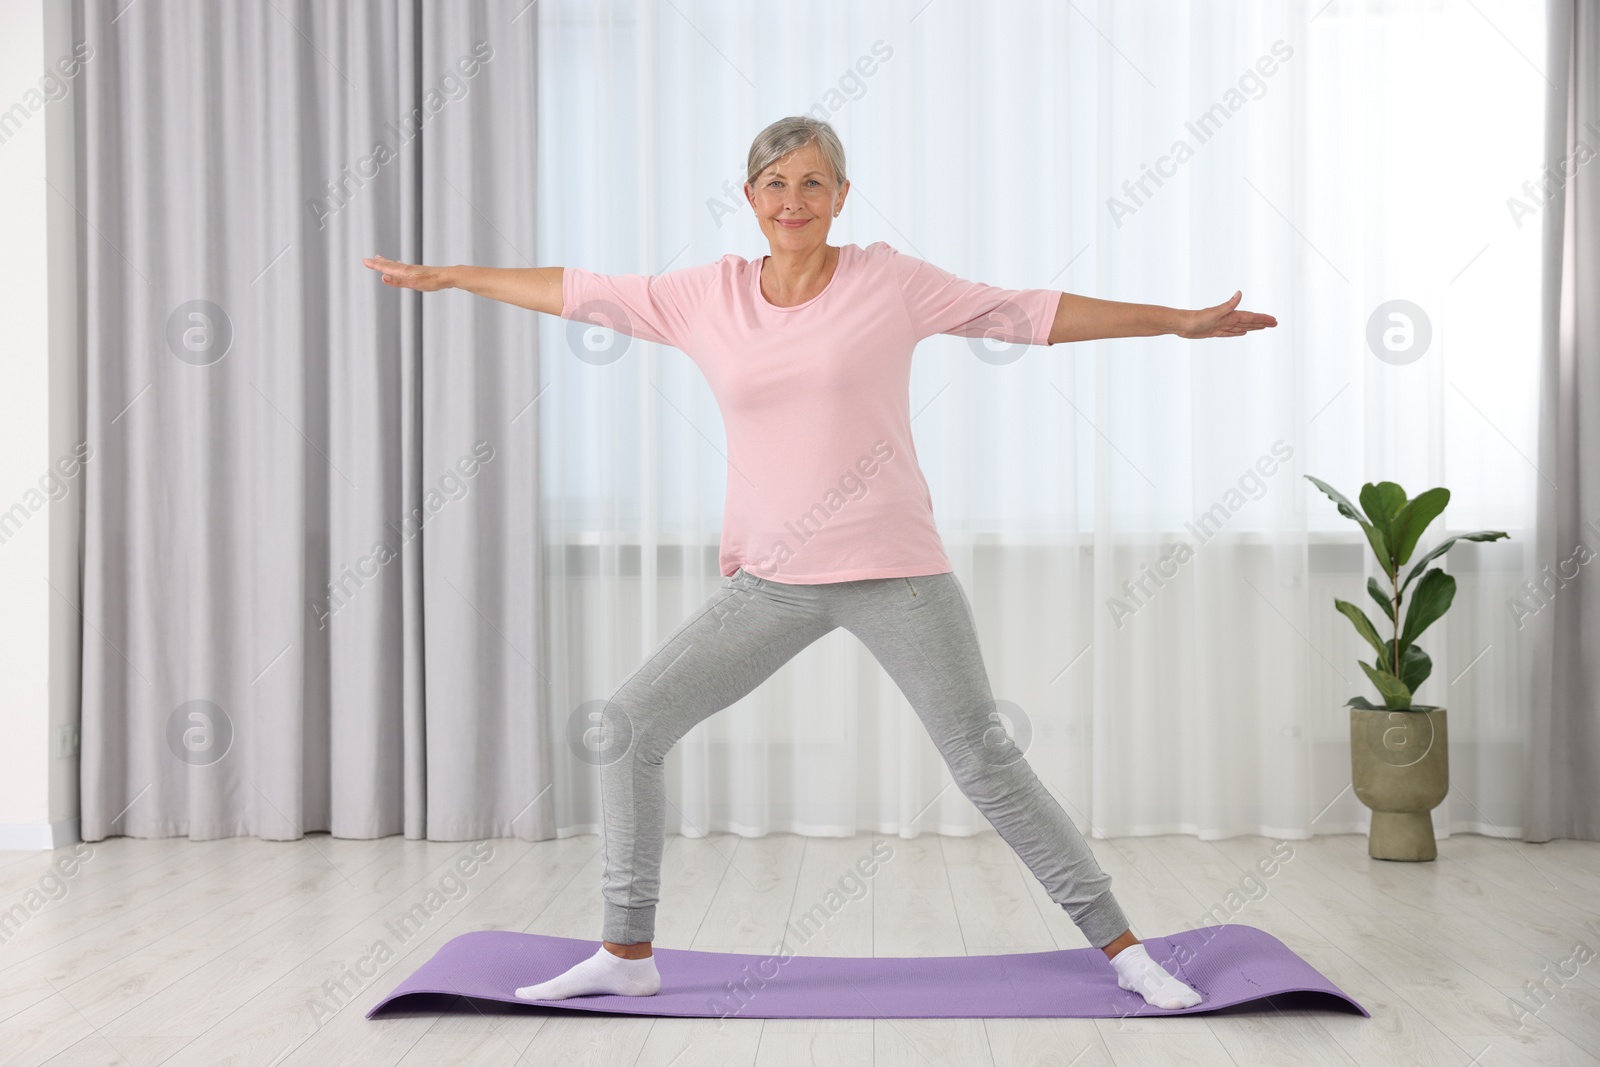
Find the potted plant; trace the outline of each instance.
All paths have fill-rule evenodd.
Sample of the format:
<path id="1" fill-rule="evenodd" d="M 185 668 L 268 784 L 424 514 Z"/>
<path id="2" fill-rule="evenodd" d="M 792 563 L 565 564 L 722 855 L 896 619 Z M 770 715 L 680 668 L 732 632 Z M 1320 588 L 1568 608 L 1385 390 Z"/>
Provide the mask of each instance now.
<path id="1" fill-rule="evenodd" d="M 1430 813 L 1449 792 L 1446 708 L 1413 703 L 1413 695 L 1432 672 L 1431 658 L 1414 642 L 1449 609 L 1457 584 L 1442 568 L 1427 566 L 1460 541 L 1492 541 L 1509 536 L 1504 531 L 1481 531 L 1448 537 L 1421 558 L 1401 580 L 1400 576 L 1427 526 L 1445 509 L 1451 494 L 1443 487 L 1430 489 L 1409 500 L 1401 486 L 1392 482 L 1366 483 L 1359 494 L 1360 511 L 1326 482 L 1306 476 L 1337 505 L 1340 514 L 1358 523 L 1388 580 L 1388 590 L 1369 576 L 1367 589 L 1390 633 L 1386 638 L 1358 605 L 1336 598 L 1334 604 L 1375 651 L 1375 662 L 1358 661 L 1384 702 L 1376 707 L 1360 694 L 1345 702 L 1351 710 L 1352 779 L 1355 795 L 1372 810 L 1368 855 L 1378 859 L 1433 860 L 1438 855 Z"/>

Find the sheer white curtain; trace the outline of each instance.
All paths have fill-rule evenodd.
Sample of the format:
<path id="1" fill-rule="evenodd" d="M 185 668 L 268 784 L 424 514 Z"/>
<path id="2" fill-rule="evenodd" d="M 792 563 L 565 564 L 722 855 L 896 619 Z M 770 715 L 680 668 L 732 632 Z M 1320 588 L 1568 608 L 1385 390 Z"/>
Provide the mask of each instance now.
<path id="1" fill-rule="evenodd" d="M 1364 648 L 1331 604 L 1335 596 L 1363 602 L 1369 555 L 1305 473 L 1355 494 L 1363 480 L 1451 488 L 1454 501 L 1428 539 L 1485 526 L 1509 531 L 1510 542 L 1455 548 L 1456 606 L 1423 640 L 1436 666 L 1418 698 L 1451 710 L 1452 795 L 1436 814 L 1437 829 L 1516 833 L 1520 827 L 1521 715 L 1529 682 L 1514 611 L 1533 515 L 1539 228 L 1518 217 L 1538 212 L 1543 11 L 1537 1 L 1213 6 L 967 2 L 769 4 L 540 2 L 539 262 L 645 275 L 768 248 L 739 192 L 750 139 L 772 119 L 806 111 L 833 122 L 846 146 L 852 190 L 830 243 L 887 242 L 965 277 L 1015 288 L 1042 286 L 1109 299 L 1201 308 L 1244 290 L 1243 308 L 1276 314 L 1279 327 L 1237 339 L 1140 338 L 999 351 L 946 335 L 922 343 L 913 370 L 913 425 L 944 541 L 973 603 L 996 697 L 1028 759 L 1089 834 L 1303 835 L 1364 828 L 1368 812 L 1349 794 L 1348 696 L 1370 691 L 1356 663 Z M 541 336 L 542 487 L 553 739 L 572 756 L 556 767 L 557 820 L 564 834 L 596 830 L 597 785 L 583 746 L 603 701 L 714 588 L 726 458 L 719 410 L 696 366 L 676 350 L 549 318 Z M 693 730 L 668 757 L 669 832 L 974 834 L 988 825 L 960 793 L 903 697 L 855 638 L 839 629 L 805 651 L 752 695 Z M 1368 337 L 1410 325 L 1414 347 L 1396 353 Z"/>

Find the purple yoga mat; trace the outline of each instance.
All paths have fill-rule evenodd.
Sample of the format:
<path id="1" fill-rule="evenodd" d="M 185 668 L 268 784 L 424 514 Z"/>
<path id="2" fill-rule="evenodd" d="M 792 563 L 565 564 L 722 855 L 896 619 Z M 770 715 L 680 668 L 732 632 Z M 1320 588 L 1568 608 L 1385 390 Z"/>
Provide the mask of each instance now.
<path id="1" fill-rule="evenodd" d="M 1009 1017 L 1099 1018 L 1200 1013 L 1285 994 L 1300 994 L 1308 1004 L 1371 1014 L 1275 937 L 1251 926 L 1228 924 L 1143 939 L 1149 954 L 1203 995 L 1199 1006 L 1173 1011 L 1156 1008 L 1117 986 L 1111 963 L 1095 948 L 994 955 L 946 957 L 835 957 L 730 953 L 654 948 L 663 988 L 652 997 L 597 995 L 550 1001 L 523 1000 L 514 991 L 558 974 L 596 952 L 597 941 L 492 930 L 467 933 L 454 938 L 366 1013 L 369 1019 L 396 1001 L 414 996 L 417 1011 L 445 1007 L 423 994 L 457 995 L 516 1004 L 635 1015 L 748 1018 L 954 1018 Z"/>

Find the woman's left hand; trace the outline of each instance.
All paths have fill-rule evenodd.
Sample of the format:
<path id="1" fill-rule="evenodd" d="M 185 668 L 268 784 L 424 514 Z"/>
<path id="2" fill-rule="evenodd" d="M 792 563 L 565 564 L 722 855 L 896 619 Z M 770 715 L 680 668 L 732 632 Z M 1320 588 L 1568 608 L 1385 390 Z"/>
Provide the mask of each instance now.
<path id="1" fill-rule="evenodd" d="M 1247 332 L 1277 325 L 1275 317 L 1265 314 L 1236 310 L 1243 291 L 1237 291 L 1230 300 L 1210 308 L 1189 312 L 1184 327 L 1177 332 L 1178 336 L 1190 339 L 1239 336 Z"/>

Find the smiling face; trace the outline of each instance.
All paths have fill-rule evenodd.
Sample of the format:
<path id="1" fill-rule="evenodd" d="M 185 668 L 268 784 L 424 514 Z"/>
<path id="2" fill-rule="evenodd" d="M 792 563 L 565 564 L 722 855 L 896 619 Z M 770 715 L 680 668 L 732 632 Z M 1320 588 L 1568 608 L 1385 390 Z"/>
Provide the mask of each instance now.
<path id="1" fill-rule="evenodd" d="M 844 202 L 850 183 L 837 184 L 833 172 L 819 146 L 812 141 L 777 160 L 763 171 L 754 184 L 746 183 L 745 193 L 774 252 L 803 253 L 825 245 L 831 223 Z"/>

